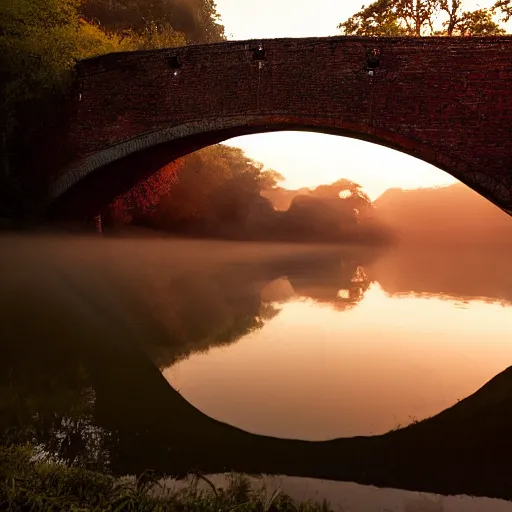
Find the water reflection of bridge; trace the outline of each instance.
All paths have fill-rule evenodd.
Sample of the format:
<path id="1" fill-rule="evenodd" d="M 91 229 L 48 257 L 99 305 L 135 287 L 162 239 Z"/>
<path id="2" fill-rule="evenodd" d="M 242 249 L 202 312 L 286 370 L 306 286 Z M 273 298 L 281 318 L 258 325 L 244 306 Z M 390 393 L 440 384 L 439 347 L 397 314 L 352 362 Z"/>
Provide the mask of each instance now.
<path id="1" fill-rule="evenodd" d="M 260 297 L 261 285 L 278 276 L 288 276 L 296 291 L 305 295 L 314 287 L 316 296 L 337 300 L 338 291 L 356 285 L 363 289 L 379 267 L 371 251 L 348 251 L 341 256 L 331 251 L 320 256 L 311 253 L 254 264 L 221 267 L 205 276 L 198 273 L 188 292 L 178 276 L 168 282 L 181 291 L 180 318 L 194 319 L 199 311 L 205 319 L 205 325 L 186 329 L 184 335 L 171 340 L 158 323 L 151 326 L 151 335 L 141 340 L 128 322 L 124 340 L 112 335 L 109 325 L 110 317 L 102 318 L 102 308 L 73 311 L 65 308 L 70 299 L 60 292 L 54 293 L 27 278 L 31 293 L 7 293 L 0 297 L 0 323 L 3 327 L 0 381 L 4 399 L 0 417 L 3 427 L 16 425 L 22 435 L 24 427 L 34 427 L 38 441 L 68 458 L 81 459 L 92 466 L 104 462 L 116 473 L 140 473 L 149 468 L 165 474 L 183 475 L 192 470 L 214 473 L 229 470 L 251 473 L 278 473 L 442 493 L 461 493 L 507 498 L 512 497 L 508 483 L 512 475 L 509 463 L 512 450 L 509 433 L 512 426 L 512 370 L 508 369 L 468 399 L 428 420 L 385 435 L 312 442 L 279 439 L 251 434 L 207 417 L 186 401 L 161 375 L 157 365 L 167 364 L 191 351 L 234 340 L 242 334 L 256 328 L 276 311 L 266 311 Z M 77 326 L 92 322 L 98 323 L 96 332 L 77 332 Z M 74 300 L 93 307 L 86 295 L 74 293 Z M 33 319 L 32 327 L 21 323 L 28 313 Z M 486 286 L 491 283 L 488 273 L 481 281 Z M 20 287 L 19 277 L 10 284 Z"/>
<path id="2" fill-rule="evenodd" d="M 140 474 L 149 468 L 160 474 L 183 476 L 192 471 L 211 473 L 233 471 L 254 474 L 279 474 L 354 482 L 379 486 L 448 494 L 468 494 L 510 499 L 512 495 L 508 484 L 512 471 L 509 463 L 512 450 L 509 433 L 512 425 L 512 367 L 499 375 L 474 395 L 432 418 L 382 436 L 348 438 L 322 442 L 313 442 L 279 439 L 251 434 L 208 417 L 192 406 L 171 387 L 158 370 L 143 353 L 130 347 L 109 346 L 96 351 L 87 368 L 96 399 L 90 411 L 94 423 L 103 432 L 98 453 L 106 451 L 110 469 L 119 474 Z M 80 431 L 75 421 L 73 432 L 64 432 L 63 438 L 70 440 L 65 447 L 60 445 L 61 454 L 78 452 L 69 448 L 72 442 L 83 448 L 92 442 L 86 438 L 91 432 L 91 428 Z M 55 432 L 48 431 L 48 439 L 52 440 Z"/>

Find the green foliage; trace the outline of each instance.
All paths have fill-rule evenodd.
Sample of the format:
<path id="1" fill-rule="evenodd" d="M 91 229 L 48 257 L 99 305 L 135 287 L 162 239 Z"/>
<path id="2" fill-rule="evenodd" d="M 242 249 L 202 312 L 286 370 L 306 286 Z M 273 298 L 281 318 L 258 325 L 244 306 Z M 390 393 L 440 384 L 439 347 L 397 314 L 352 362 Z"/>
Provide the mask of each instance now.
<path id="1" fill-rule="evenodd" d="M 487 9 L 478 9 L 474 11 L 465 11 L 462 15 L 461 19 L 453 35 L 468 36 L 482 36 L 501 35 L 505 33 L 505 30 L 500 27 L 493 19 L 492 12 Z"/>
<path id="2" fill-rule="evenodd" d="M 116 479 L 108 475 L 41 460 L 32 446 L 20 446 L 0 447 L 0 509 L 15 512 L 29 510 L 36 512 L 47 512 L 61 510 L 77 512 L 101 511 L 105 512 L 128 511 L 153 512 L 157 511 L 204 512 L 215 510 L 220 512 L 236 510 L 242 512 L 328 512 L 332 510 L 327 503 L 302 502 L 297 503 L 280 491 L 271 492 L 264 487 L 254 488 L 245 476 L 232 475 L 224 487 L 217 487 L 206 477 L 198 477 L 185 490 L 163 492 L 160 497 L 153 491 L 159 487 L 157 480 L 149 475 L 143 475 L 137 479 Z M 207 484 L 200 486 L 200 481 Z"/>
<path id="3" fill-rule="evenodd" d="M 0 95 L 0 109 L 5 119 L 14 120 L 18 103 L 43 97 L 48 93 L 62 93 L 69 84 L 75 61 L 111 52 L 176 46 L 185 44 L 185 36 L 177 32 L 169 23 L 152 21 L 148 23 L 145 18 L 142 25 L 127 25 L 123 33 L 107 32 L 97 23 L 89 23 L 80 17 L 80 8 L 86 9 L 95 2 L 82 2 L 78 0 L 3 0 L 0 4 L 0 68 L 2 72 Z M 104 1 L 99 3 L 105 6 L 118 4 Z M 210 6 L 210 13 L 214 16 L 214 8 Z"/>
<path id="4" fill-rule="evenodd" d="M 148 22 L 141 33 L 133 33 L 130 37 L 135 43 L 138 49 L 157 49 L 184 46 L 186 43 L 186 39 L 184 34 L 175 30 L 170 24 L 158 24 L 155 22 Z"/>
<path id="5" fill-rule="evenodd" d="M 134 42 L 128 38 L 122 39 L 114 35 L 107 35 L 99 29 L 81 20 L 78 15 L 78 2 L 74 0 L 6 0 L 0 4 L 0 23 L 2 27 L 0 38 L 0 66 L 3 71 L 1 95 L 1 107 L 5 115 L 13 115 L 18 103 L 43 97 L 48 93 L 62 93 L 67 87 L 72 76 L 72 70 L 77 60 L 109 52 L 134 49 Z"/>
<path id="6" fill-rule="evenodd" d="M 25 185 L 34 177 L 27 176 L 22 180 L 30 147 L 50 125 L 56 124 L 64 98 L 70 89 L 74 76 L 74 66 L 78 60 L 112 52 L 162 48 L 184 45 L 188 39 L 166 20 L 169 13 L 179 7 L 166 0 L 162 0 L 169 12 L 159 14 L 155 9 L 155 16 L 139 17 L 138 22 L 126 23 L 120 31 L 106 29 L 94 15 L 87 20 L 82 17 L 83 12 L 96 6 L 117 6 L 112 15 L 123 18 L 123 13 L 136 2 L 144 15 L 144 8 L 153 9 L 146 1 L 122 2 L 96 0 L 1 0 L 0 6 L 0 152 L 3 157 L 0 163 L 0 184 L 2 196 L 0 200 L 0 213 L 16 197 L 15 202 L 22 203 Z M 202 21 L 201 29 L 194 21 L 194 29 L 202 30 L 204 40 L 222 39 L 223 27 L 217 24 L 218 18 L 214 4 L 208 0 L 202 0 L 196 14 Z M 183 9 L 190 10 L 190 4 L 185 1 Z"/>
<path id="7" fill-rule="evenodd" d="M 364 7 L 344 22 L 340 23 L 337 27 L 346 35 L 375 36 L 412 36 L 445 35 L 449 36 L 490 35 L 498 35 L 505 32 L 493 19 L 493 13 L 499 4 L 510 4 L 510 0 L 502 0 L 492 9 L 478 9 L 474 11 L 463 11 L 463 0 L 377 0 L 367 7 Z M 444 18 L 443 30 L 437 32 L 434 27 L 438 20 Z"/>
<path id="8" fill-rule="evenodd" d="M 438 0 L 377 0 L 369 6 L 356 13 L 346 21 L 337 25 L 345 35 L 385 36 L 421 36 L 430 25 L 432 17 L 438 6 Z"/>
<path id="9" fill-rule="evenodd" d="M 60 108 L 73 80 L 73 69 L 77 60 L 109 52 L 136 49 L 138 43 L 135 39 L 106 33 L 81 19 L 78 14 L 79 0 L 3 0 L 0 4 L 0 71 L 0 152 L 3 156 L 0 166 L 0 185 L 9 202 L 14 196 L 18 202 L 23 202 L 25 183 L 30 189 L 34 176 L 23 176 L 31 145 L 59 116 Z"/>
<path id="10" fill-rule="evenodd" d="M 215 2 L 211 0 L 155 0 L 151 2 L 144 0 L 87 0 L 84 4 L 81 11 L 87 20 L 98 23 L 107 30 L 121 33 L 127 30 L 141 34 L 145 32 L 148 25 L 156 25 L 160 29 L 164 27 L 169 27 L 174 31 L 184 33 L 188 43 L 204 43 L 221 41 L 225 39 L 224 28 L 220 23 Z"/>

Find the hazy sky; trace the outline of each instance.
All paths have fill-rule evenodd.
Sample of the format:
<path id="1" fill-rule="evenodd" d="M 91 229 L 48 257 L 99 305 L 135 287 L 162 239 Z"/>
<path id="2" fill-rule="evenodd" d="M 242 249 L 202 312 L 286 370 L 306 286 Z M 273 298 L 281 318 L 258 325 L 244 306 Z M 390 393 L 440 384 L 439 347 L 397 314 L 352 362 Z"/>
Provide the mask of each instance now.
<path id="1" fill-rule="evenodd" d="M 288 188 L 311 187 L 323 183 L 328 183 L 345 176 L 360 183 L 374 199 L 389 187 L 413 188 L 453 183 L 455 179 L 437 168 L 401 153 L 369 143 L 340 137 L 309 133 L 281 132 L 241 137 L 226 142 L 243 148 L 250 157 L 262 162 L 268 167 L 278 170 L 287 179 L 282 185 Z M 337 25 L 362 7 L 363 0 L 216 0 L 218 11 L 221 15 L 229 39 L 242 39 L 286 37 L 329 36 L 338 34 Z M 465 6 L 469 9 L 491 6 L 494 0 L 465 0 Z"/>

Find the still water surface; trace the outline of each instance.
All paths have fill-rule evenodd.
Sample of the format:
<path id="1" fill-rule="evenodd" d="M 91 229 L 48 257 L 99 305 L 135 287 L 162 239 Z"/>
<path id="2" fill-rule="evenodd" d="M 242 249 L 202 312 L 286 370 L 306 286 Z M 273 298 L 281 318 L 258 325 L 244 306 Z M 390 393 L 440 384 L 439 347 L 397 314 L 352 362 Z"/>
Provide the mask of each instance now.
<path id="1" fill-rule="evenodd" d="M 396 248 L 381 250 L 368 248 L 188 241 L 149 238 L 131 239 L 40 237 L 1 238 L 0 269 L 3 289 L 0 298 L 0 385 L 2 430 L 36 427 L 38 443 L 68 459 L 92 466 L 104 466 L 119 474 L 140 472 L 152 466 L 162 473 L 182 475 L 197 466 L 212 474 L 227 470 L 278 473 L 352 480 L 350 469 L 337 472 L 336 466 L 348 456 L 338 458 L 337 450 L 298 445 L 240 434 L 225 423 L 251 433 L 291 439 L 318 440 L 377 434 L 435 415 L 468 396 L 512 364 L 512 262 L 509 250 L 488 247 Z M 396 487 L 423 489 L 421 480 L 413 483 L 397 473 Z M 356 476 L 355 480 L 378 484 L 380 477 Z M 463 478 L 453 488 L 466 493 Z M 499 496 L 499 492 L 480 490 L 480 495 Z M 293 463 L 297 450 L 303 454 Z M 213 424 L 206 416 L 222 421 Z"/>
<path id="2" fill-rule="evenodd" d="M 406 294 L 390 296 L 378 281 L 373 282 L 358 303 L 351 308 L 340 307 L 333 295 L 332 303 L 297 294 L 287 279 L 281 278 L 262 288 L 262 296 L 268 299 L 279 298 L 281 302 L 271 302 L 280 312 L 259 330 L 248 334 L 229 347 L 213 348 L 206 353 L 194 355 L 163 371 L 169 381 L 188 400 L 206 414 L 251 432 L 274 436 L 316 440 L 363 435 L 381 434 L 399 426 L 434 415 L 473 393 L 485 383 L 512 363 L 512 308 L 506 304 L 478 299 Z"/>
<path id="3" fill-rule="evenodd" d="M 352 300 L 346 300 L 351 290 L 341 288 L 342 257 L 339 272 L 333 269 L 332 280 L 314 278 L 319 272 L 305 265 L 292 281 L 283 276 L 262 287 L 261 297 L 277 308 L 278 314 L 266 322 L 262 329 L 248 334 L 229 347 L 214 348 L 205 353 L 195 354 L 163 371 L 167 379 L 186 398 L 208 415 L 252 432 L 268 435 L 316 440 L 345 436 L 380 434 L 402 425 L 434 415 L 472 393 L 512 363 L 512 289 L 510 275 L 512 268 L 505 253 L 490 248 L 474 247 L 458 249 L 442 247 L 428 250 L 392 249 L 365 267 L 358 266 L 350 281 L 367 288 Z"/>

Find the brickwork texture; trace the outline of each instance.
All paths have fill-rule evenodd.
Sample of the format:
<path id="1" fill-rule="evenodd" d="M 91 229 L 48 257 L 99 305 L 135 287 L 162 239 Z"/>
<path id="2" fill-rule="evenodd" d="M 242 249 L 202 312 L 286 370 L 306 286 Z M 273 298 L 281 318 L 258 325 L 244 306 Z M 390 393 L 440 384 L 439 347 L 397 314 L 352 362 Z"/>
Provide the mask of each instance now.
<path id="1" fill-rule="evenodd" d="M 53 169 L 48 180 L 48 208 L 58 216 L 67 217 L 93 212 L 146 176 L 172 160 L 205 146 L 239 135 L 288 129 L 314 131 L 349 136 L 388 146 L 433 164 L 466 184 L 506 211 L 512 211 L 512 37 L 468 38 L 381 38 L 332 37 L 323 38 L 240 41 L 153 51 L 113 54 L 78 63 L 78 86 L 70 102 L 65 136 L 58 141 L 60 152 L 67 158 Z"/>

